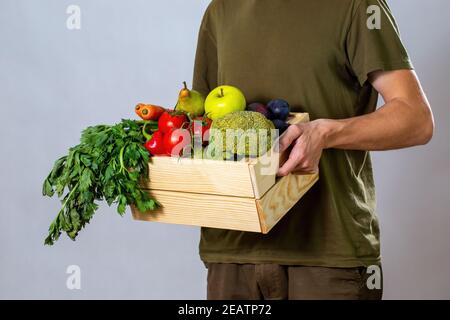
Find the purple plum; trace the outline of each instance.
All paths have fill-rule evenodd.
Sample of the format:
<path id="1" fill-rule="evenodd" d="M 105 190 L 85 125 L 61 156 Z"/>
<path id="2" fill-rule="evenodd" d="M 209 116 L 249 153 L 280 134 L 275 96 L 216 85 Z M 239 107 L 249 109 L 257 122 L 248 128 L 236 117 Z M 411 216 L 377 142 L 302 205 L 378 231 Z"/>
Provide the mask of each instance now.
<path id="1" fill-rule="evenodd" d="M 290 111 L 290 107 L 289 103 L 284 100 L 280 99 L 276 99 L 271 101 L 267 104 L 267 108 L 269 109 L 270 116 L 269 114 L 270 119 L 278 119 L 284 121 L 288 118 Z"/>
<path id="2" fill-rule="evenodd" d="M 275 128 L 279 130 L 279 135 L 281 135 L 286 131 L 289 126 L 289 124 L 285 121 L 279 119 L 275 119 L 271 121 L 274 123 L 275 127 Z"/>
<path id="3" fill-rule="evenodd" d="M 267 119 L 269 116 L 269 112 L 268 107 L 261 103 L 251 103 L 247 108 L 248 112 L 249 111 L 257 112 L 263 114 Z"/>

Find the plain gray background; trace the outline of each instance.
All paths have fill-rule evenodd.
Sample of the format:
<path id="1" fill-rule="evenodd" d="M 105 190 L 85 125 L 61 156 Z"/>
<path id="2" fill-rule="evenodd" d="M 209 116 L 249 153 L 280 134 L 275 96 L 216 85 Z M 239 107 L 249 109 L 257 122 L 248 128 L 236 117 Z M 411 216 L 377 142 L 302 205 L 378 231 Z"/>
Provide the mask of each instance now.
<path id="1" fill-rule="evenodd" d="M 104 204 L 75 244 L 64 236 L 54 247 L 43 247 L 43 241 L 49 224 L 59 209 L 58 200 L 41 197 L 41 184 L 56 158 L 66 153 L 67 148 L 77 143 L 81 130 L 89 125 L 114 122 L 132 116 L 136 102 L 147 102 L 170 106 L 175 103 L 182 80 L 191 81 L 198 27 L 209 0 L 113 0 L 46 1 L 0 0 L 0 98 L 1 112 L 0 137 L 1 141 L 0 263 L 0 298 L 58 298 L 65 299 L 96 298 L 205 299 L 206 273 L 197 253 L 199 229 L 190 227 L 133 222 L 129 214 L 122 218 Z M 450 91 L 449 84 L 450 62 L 450 26 L 448 19 L 450 4 L 448 0 L 398 0 L 389 2 L 398 20 L 403 37 L 434 110 L 437 126 L 434 140 L 426 147 L 374 154 L 379 213 L 381 221 L 385 279 L 385 299 L 450 298 L 450 172 L 448 165 L 450 158 Z M 66 28 L 66 7 L 71 4 L 80 5 L 82 12 L 82 30 L 72 32 Z M 71 291 L 66 288 L 66 267 L 73 264 L 80 265 L 82 274 L 82 289 Z"/>

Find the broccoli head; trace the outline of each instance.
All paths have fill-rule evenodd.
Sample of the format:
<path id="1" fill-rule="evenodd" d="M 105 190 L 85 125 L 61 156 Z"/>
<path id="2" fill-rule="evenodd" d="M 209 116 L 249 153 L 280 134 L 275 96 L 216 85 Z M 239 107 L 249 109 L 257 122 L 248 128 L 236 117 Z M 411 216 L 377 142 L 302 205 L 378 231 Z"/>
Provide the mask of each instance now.
<path id="1" fill-rule="evenodd" d="M 227 115 L 214 121 L 211 127 L 210 138 L 210 146 L 213 150 L 213 157 L 218 158 L 229 159 L 235 156 L 242 157 L 256 157 L 264 154 L 270 149 L 274 138 L 274 131 L 275 127 L 273 123 L 260 113 L 248 111 L 239 111 Z"/>

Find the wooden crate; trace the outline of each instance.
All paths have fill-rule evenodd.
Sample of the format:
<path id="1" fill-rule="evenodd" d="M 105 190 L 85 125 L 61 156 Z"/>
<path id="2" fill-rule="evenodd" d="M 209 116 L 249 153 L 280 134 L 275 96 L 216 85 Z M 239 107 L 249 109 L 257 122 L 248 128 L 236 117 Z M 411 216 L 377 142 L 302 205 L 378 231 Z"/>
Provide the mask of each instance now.
<path id="1" fill-rule="evenodd" d="M 178 159 L 167 157 L 153 157 L 149 165 L 149 173 L 150 177 L 143 187 L 156 199 L 161 203 L 162 207 L 157 210 L 148 212 L 139 212 L 135 207 L 131 208 L 134 219 L 138 220 L 197 226 L 264 233 L 268 233 L 277 222 L 288 212 L 315 183 L 318 179 L 318 173 L 306 175 L 291 174 L 285 177 L 277 178 L 278 161 L 283 161 L 286 155 L 281 155 L 273 151 L 271 154 L 255 159 L 247 159 L 239 162 L 195 159 Z M 291 114 L 289 121 L 292 124 L 309 121 L 309 115 L 302 113 Z"/>

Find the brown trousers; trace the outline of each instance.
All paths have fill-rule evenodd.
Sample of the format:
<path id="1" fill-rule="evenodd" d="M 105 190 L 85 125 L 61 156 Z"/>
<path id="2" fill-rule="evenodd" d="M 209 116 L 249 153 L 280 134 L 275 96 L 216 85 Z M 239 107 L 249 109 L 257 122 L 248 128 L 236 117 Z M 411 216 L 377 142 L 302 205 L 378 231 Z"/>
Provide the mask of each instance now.
<path id="1" fill-rule="evenodd" d="M 296 300 L 306 299 L 323 300 L 338 299 L 361 300 L 380 300 L 382 296 L 382 289 L 369 289 L 367 282 L 371 274 L 366 273 L 367 269 L 363 267 L 357 268 L 332 268 L 320 267 L 286 266 L 274 264 L 229 264 L 209 263 L 208 268 L 207 300 Z"/>

